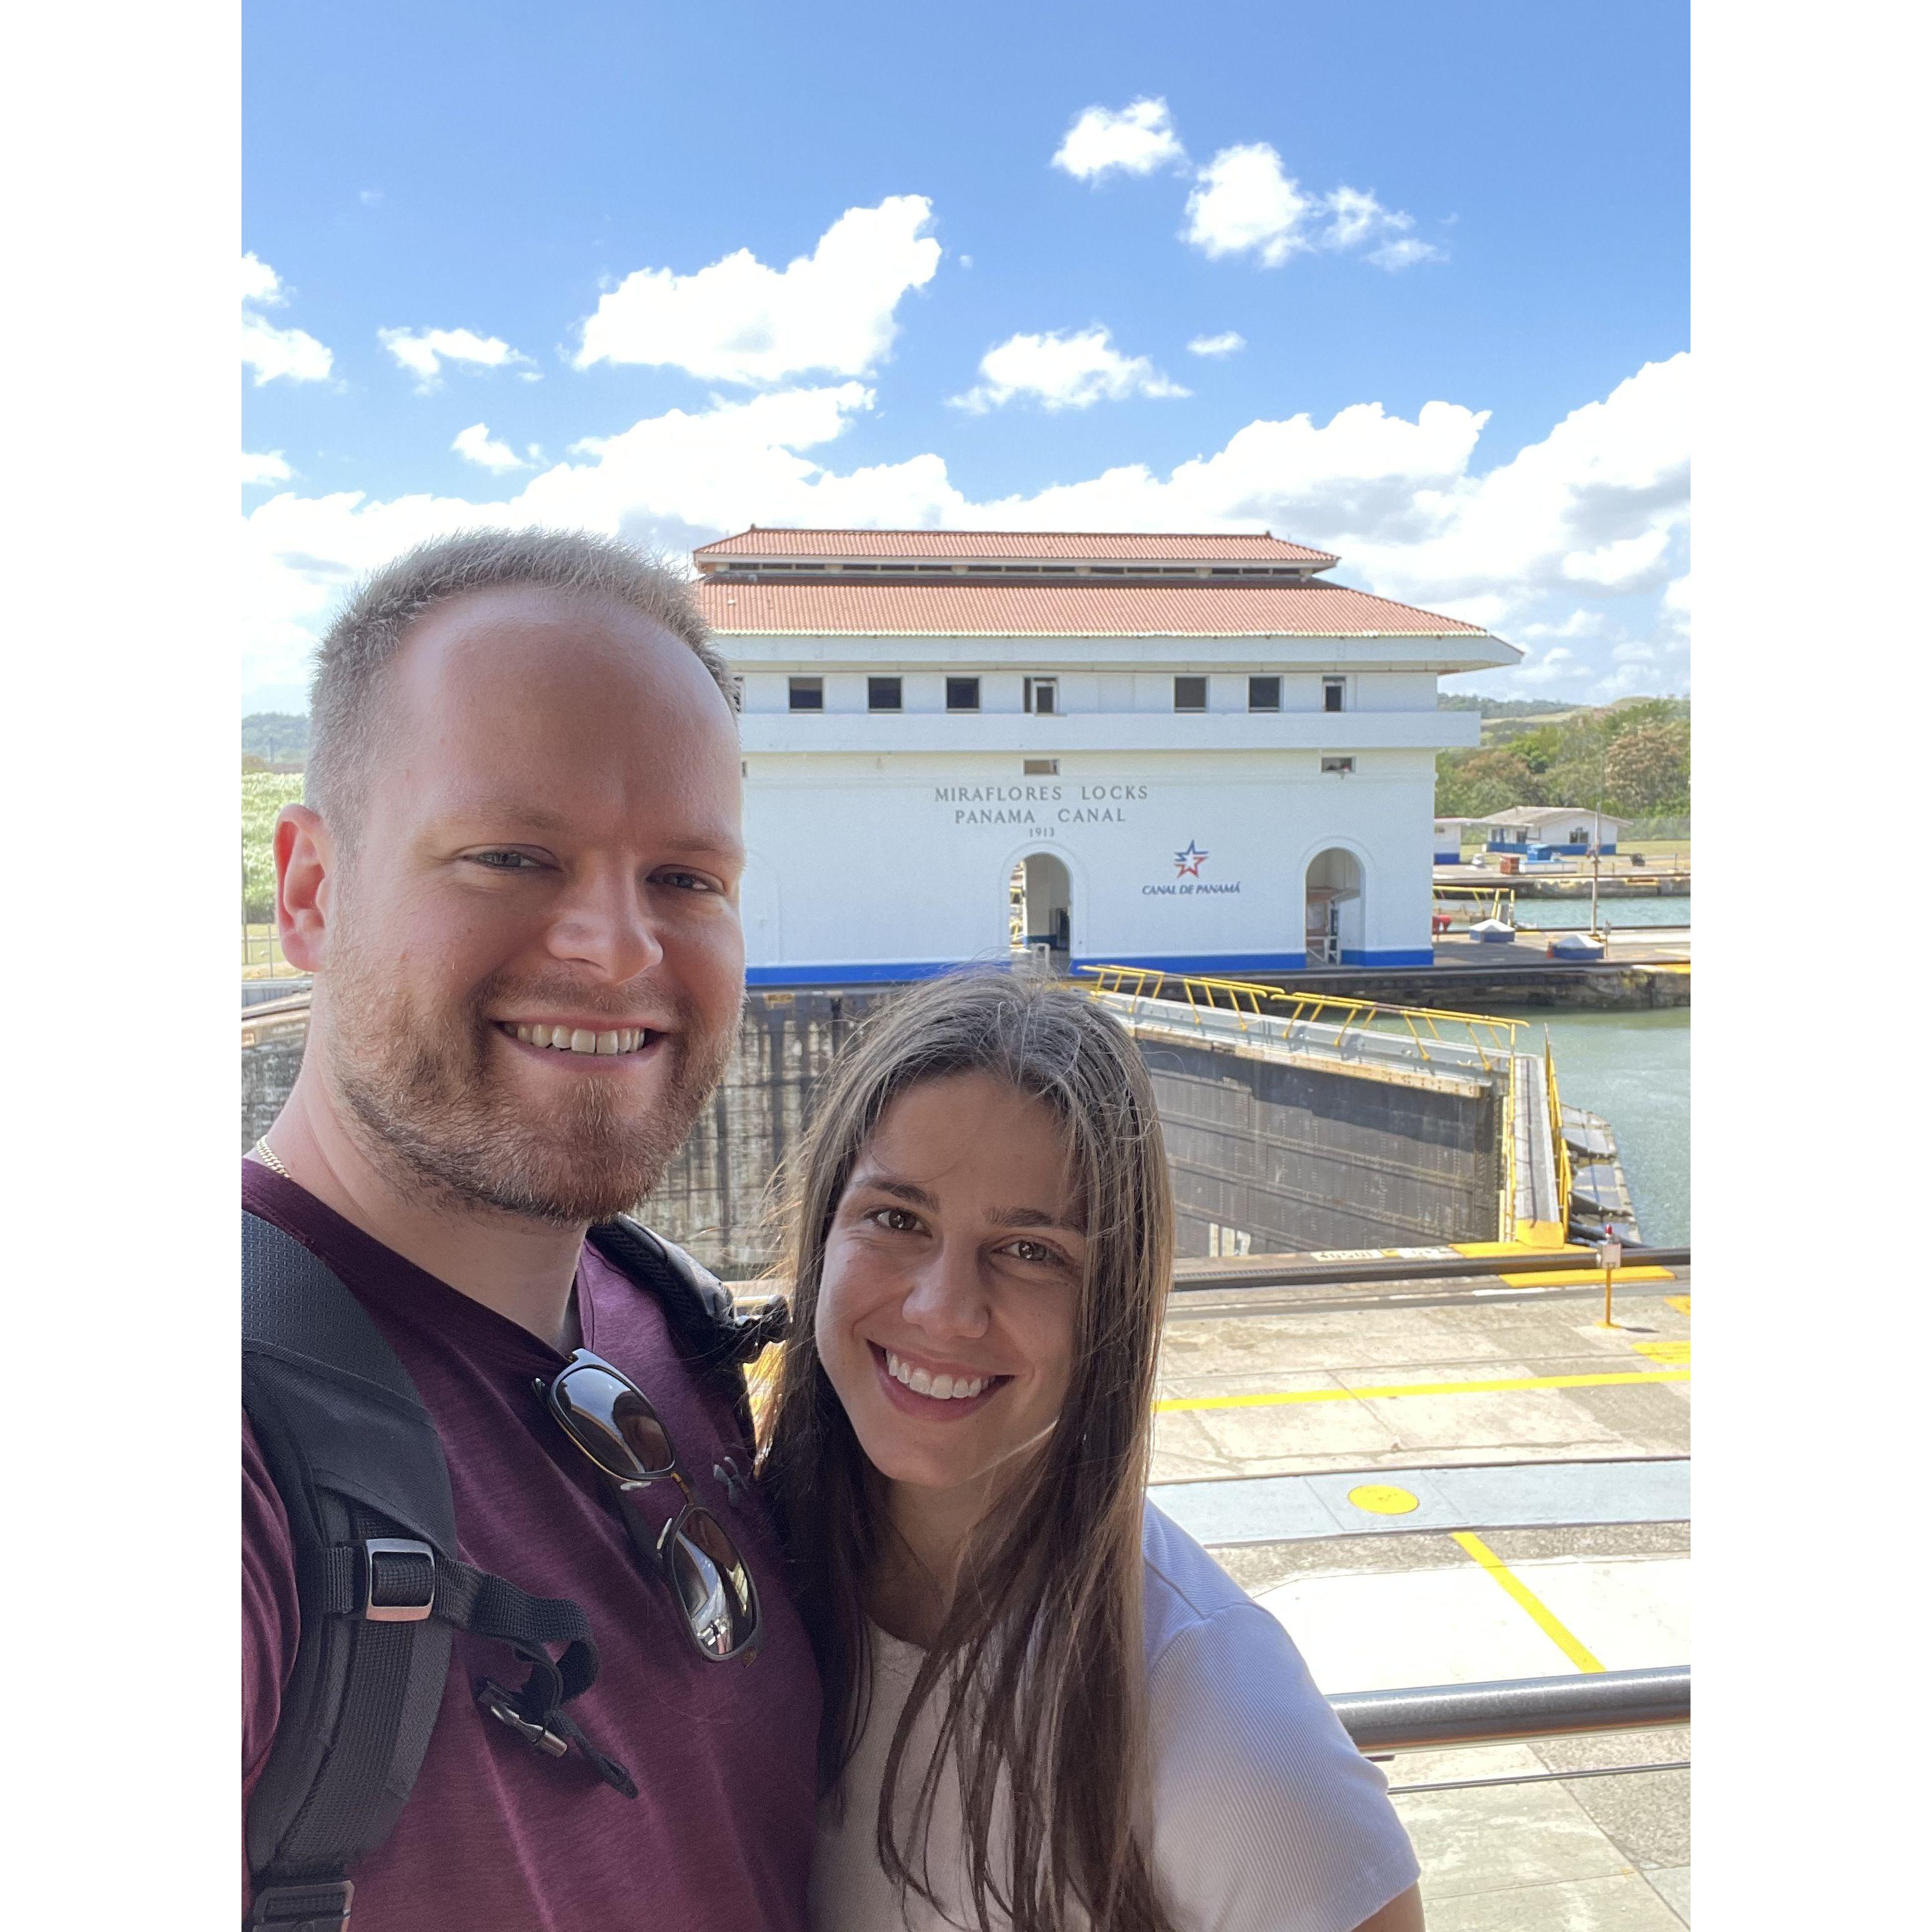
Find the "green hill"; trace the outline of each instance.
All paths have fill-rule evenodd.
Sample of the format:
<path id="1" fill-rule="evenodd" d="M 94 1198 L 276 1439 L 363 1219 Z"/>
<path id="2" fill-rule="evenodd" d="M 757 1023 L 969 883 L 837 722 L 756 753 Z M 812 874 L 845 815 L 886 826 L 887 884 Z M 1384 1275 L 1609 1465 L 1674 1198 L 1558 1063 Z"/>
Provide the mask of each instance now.
<path id="1" fill-rule="evenodd" d="M 1600 708 L 1552 706 L 1544 714 L 1485 712 L 1481 745 L 1437 754 L 1436 814 L 1478 818 L 1516 806 L 1594 806 L 1627 820 L 1687 817 L 1690 812 L 1690 725 L 1688 698 L 1636 698 Z"/>

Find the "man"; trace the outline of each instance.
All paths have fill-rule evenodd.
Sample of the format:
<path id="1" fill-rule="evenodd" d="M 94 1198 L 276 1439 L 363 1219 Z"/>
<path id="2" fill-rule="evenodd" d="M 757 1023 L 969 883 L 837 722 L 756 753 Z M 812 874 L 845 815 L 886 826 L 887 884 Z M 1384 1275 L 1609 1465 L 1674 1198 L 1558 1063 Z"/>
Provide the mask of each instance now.
<path id="1" fill-rule="evenodd" d="M 346 1285 L 416 1384 L 448 1462 L 461 1560 L 533 1594 L 581 1606 L 600 1658 L 596 1680 L 567 1707 L 590 1751 L 552 1756 L 477 1698 L 479 1680 L 514 1681 L 515 1657 L 493 1639 L 460 1633 L 427 1755 L 393 1833 L 353 1874 L 356 1932 L 629 1932 L 658 1924 L 736 1932 L 802 1926 L 813 1821 L 818 1682 L 769 1523 L 736 1476 L 750 1462 L 731 1402 L 681 1353 L 659 1300 L 585 1242 L 586 1229 L 632 1206 L 653 1186 L 724 1068 L 742 1001 L 739 751 L 728 677 L 677 580 L 612 541 L 543 532 L 474 535 L 425 546 L 358 590 L 324 640 L 314 694 L 307 803 L 286 808 L 275 830 L 278 925 L 285 952 L 315 982 L 305 1059 L 286 1107 L 244 1166 L 244 1208 L 298 1240 Z M 288 1513 L 244 1423 L 244 1790 L 256 1790 L 289 1692 L 302 1621 Z M 642 1510 L 654 1533 L 688 1500 L 709 1509 L 741 1553 L 759 1598 L 759 1644 L 750 1663 L 705 1655 L 673 1590 L 639 1558 L 621 1511 Z M 619 1502 L 539 1392 L 584 1347 L 623 1371 L 653 1405 L 691 1490 L 656 1484 Z M 595 1752 L 628 1768 L 634 1799 L 598 1776 Z"/>

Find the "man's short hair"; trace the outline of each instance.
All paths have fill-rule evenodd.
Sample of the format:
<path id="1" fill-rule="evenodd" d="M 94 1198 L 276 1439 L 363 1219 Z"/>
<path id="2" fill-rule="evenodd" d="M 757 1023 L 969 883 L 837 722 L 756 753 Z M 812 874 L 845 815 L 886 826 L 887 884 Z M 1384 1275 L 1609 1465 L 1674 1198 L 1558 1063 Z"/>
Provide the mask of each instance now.
<path id="1" fill-rule="evenodd" d="M 335 617 L 320 646 L 310 698 L 310 743 L 304 783 L 305 799 L 346 845 L 353 847 L 384 712 L 381 687 L 411 625 L 437 604 L 461 596 L 498 587 L 532 586 L 603 598 L 640 614 L 688 645 L 736 711 L 735 683 L 690 595 L 690 585 L 672 563 L 614 538 L 575 530 L 484 530 L 433 540 L 407 551 L 362 582 Z"/>

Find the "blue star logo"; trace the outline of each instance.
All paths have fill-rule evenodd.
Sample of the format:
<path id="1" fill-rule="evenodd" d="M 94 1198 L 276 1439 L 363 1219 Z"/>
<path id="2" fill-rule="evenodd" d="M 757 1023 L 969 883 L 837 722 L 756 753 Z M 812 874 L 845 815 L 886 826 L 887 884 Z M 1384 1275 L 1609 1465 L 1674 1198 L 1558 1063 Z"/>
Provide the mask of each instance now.
<path id="1" fill-rule="evenodd" d="M 1191 838 L 1189 847 L 1175 854 L 1178 877 L 1199 876 L 1201 866 L 1209 855 L 1206 851 L 1198 849 Z"/>

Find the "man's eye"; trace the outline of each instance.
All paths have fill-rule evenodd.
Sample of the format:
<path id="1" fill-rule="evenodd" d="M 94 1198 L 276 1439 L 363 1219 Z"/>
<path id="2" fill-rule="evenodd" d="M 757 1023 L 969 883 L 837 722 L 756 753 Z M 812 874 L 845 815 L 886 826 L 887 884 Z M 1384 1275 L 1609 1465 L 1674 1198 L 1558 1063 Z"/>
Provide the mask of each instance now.
<path id="1" fill-rule="evenodd" d="M 657 883 L 670 885 L 679 890 L 708 893 L 717 892 L 719 889 L 716 881 L 706 875 L 691 871 L 679 869 L 659 872 L 653 876 Z"/>
<path id="2" fill-rule="evenodd" d="M 538 868 L 538 862 L 528 854 L 508 850 L 490 850 L 470 855 L 472 862 L 489 869 L 510 872 Z"/>

